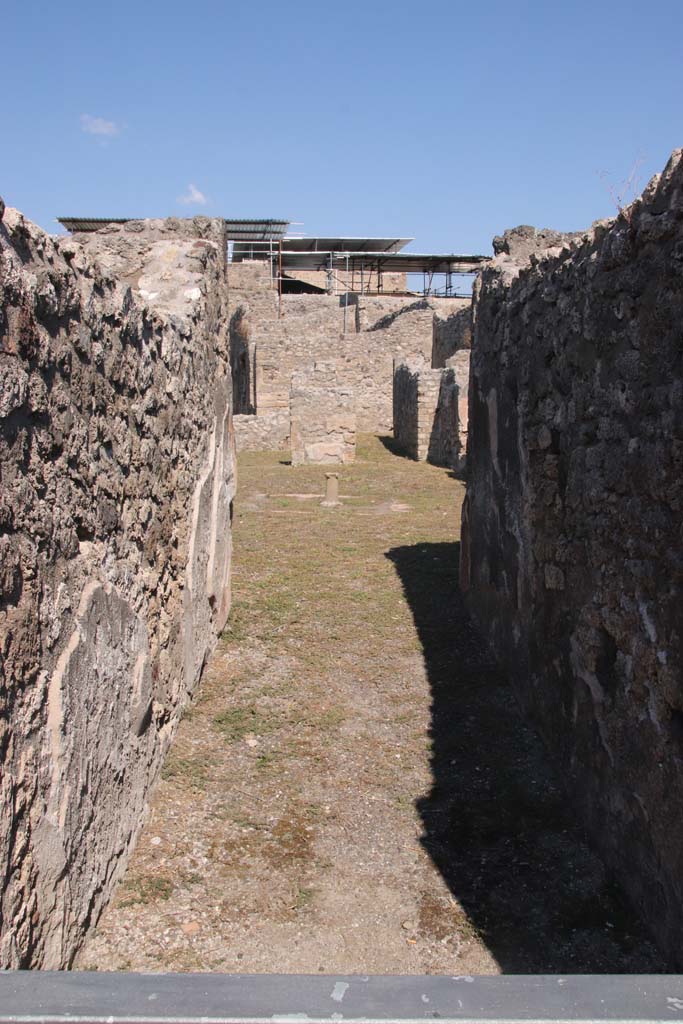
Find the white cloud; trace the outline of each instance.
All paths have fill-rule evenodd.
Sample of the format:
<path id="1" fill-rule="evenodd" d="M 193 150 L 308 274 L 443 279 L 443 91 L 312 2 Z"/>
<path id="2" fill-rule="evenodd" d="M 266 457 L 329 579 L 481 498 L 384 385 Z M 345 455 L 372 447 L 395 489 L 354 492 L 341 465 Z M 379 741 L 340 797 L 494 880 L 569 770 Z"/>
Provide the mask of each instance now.
<path id="1" fill-rule="evenodd" d="M 119 134 L 119 127 L 115 122 L 99 117 L 94 117 L 88 114 L 82 114 L 80 118 L 82 132 L 102 138 L 110 138 Z"/>
<path id="2" fill-rule="evenodd" d="M 207 198 L 194 184 L 190 183 L 186 194 L 177 197 L 177 202 L 184 205 L 206 205 L 208 201 Z"/>

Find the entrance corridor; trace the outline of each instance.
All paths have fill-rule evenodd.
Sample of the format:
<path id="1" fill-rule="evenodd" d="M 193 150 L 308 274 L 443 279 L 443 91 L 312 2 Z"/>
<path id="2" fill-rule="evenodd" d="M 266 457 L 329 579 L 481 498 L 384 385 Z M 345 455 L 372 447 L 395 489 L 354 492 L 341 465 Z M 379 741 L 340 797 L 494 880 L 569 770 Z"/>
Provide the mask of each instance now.
<path id="1" fill-rule="evenodd" d="M 489 661 L 483 639 L 472 632 L 457 589 L 459 517 L 464 488 L 448 470 L 398 457 L 389 439 L 362 437 L 355 464 L 340 469 L 341 508 L 321 508 L 324 467 L 290 467 L 284 453 L 245 453 L 239 457 L 239 485 L 234 517 L 233 612 L 169 752 L 136 852 L 113 901 L 75 963 L 79 969 L 301 973 L 651 973 L 666 969 L 602 863 L 590 849 L 567 805 L 544 750 L 521 717 L 505 676 Z"/>

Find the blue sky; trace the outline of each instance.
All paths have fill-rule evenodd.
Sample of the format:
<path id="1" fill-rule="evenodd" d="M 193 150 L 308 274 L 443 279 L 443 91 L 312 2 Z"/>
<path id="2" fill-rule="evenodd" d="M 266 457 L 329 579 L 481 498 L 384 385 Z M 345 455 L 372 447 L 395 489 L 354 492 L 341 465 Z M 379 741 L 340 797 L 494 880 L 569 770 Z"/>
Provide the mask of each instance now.
<path id="1" fill-rule="evenodd" d="M 615 211 L 611 194 L 637 165 L 641 188 L 683 141 L 683 4 L 676 2 L 524 2 L 438 0 L 422 5 L 404 0 L 346 0 L 336 5 L 297 0 L 122 2 L 112 4 L 4 0 L 2 22 L 3 104 L 0 149 L 0 195 L 50 232 L 58 215 L 145 216 L 209 214 L 233 217 L 280 217 L 302 222 L 306 234 L 415 236 L 414 251 L 489 252 L 491 236 L 520 222 L 575 231 Z"/>

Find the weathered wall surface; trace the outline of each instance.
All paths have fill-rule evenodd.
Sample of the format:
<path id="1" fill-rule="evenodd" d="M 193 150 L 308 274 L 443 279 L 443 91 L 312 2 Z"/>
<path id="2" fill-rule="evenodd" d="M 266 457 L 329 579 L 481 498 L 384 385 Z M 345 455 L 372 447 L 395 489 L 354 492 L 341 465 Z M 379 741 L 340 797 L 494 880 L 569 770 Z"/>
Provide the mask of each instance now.
<path id="1" fill-rule="evenodd" d="M 640 199 L 614 221 L 522 265 L 503 255 L 484 273 L 476 296 L 470 393 L 469 480 L 463 526 L 462 579 L 472 609 L 498 655 L 511 666 L 519 694 L 539 726 L 596 841 L 618 871 L 664 949 L 681 966 L 683 939 L 683 712 L 681 606 L 683 479 L 683 396 L 681 332 L 683 317 L 683 162 L 680 150 Z"/>
<path id="2" fill-rule="evenodd" d="M 458 440 L 459 446 L 457 458 L 454 468 L 459 472 L 464 472 L 466 468 L 466 457 L 468 442 L 469 418 L 468 398 L 469 392 L 470 350 L 461 350 L 456 352 L 447 360 L 446 365 L 453 371 L 458 391 L 457 395 L 458 415 Z"/>
<path id="3" fill-rule="evenodd" d="M 393 379 L 393 433 L 396 446 L 405 454 L 414 459 L 419 459 L 418 379 L 419 375 L 419 369 L 405 364 L 401 364 L 395 367 Z"/>
<path id="4" fill-rule="evenodd" d="M 236 447 L 238 451 L 269 451 L 288 450 L 290 443 L 290 415 L 289 408 L 284 409 L 274 409 L 257 416 L 252 414 L 244 414 L 233 416 L 233 422 Z"/>
<path id="5" fill-rule="evenodd" d="M 355 390 L 358 430 L 379 433 L 392 430 L 392 380 L 394 363 L 420 358 L 430 364 L 433 360 L 435 330 L 440 330 L 439 366 L 458 349 L 467 347 L 470 300 L 432 298 L 413 300 L 402 297 L 379 295 L 283 295 L 279 314 L 278 301 L 266 263 L 246 262 L 229 266 L 235 366 L 239 368 L 239 380 L 235 385 L 235 396 L 250 392 L 250 402 L 257 415 L 271 418 L 274 411 L 288 409 L 291 375 L 312 362 L 334 360 L 337 364 L 340 383 Z M 239 431 L 248 443 L 258 443 L 259 430 Z M 242 397 L 239 411 L 248 412 Z M 272 427 L 268 425 L 264 435 L 270 437 Z"/>
<path id="6" fill-rule="evenodd" d="M 337 364 L 332 361 L 316 363 L 292 374 L 290 405 L 290 425 L 292 465 L 313 464 L 346 464 L 354 461 L 356 442 L 356 422 L 355 399 L 353 390 L 340 383 Z"/>
<path id="7" fill-rule="evenodd" d="M 122 871 L 142 821 L 147 794 L 182 709 L 229 610 L 231 500 L 234 488 L 224 251 L 220 223 L 156 223 L 88 237 L 53 240 L 13 211 L 5 210 L 0 229 L 0 785 L 4 810 L 0 824 L 0 963 L 3 967 L 68 966 L 88 926 L 95 922 Z"/>
<path id="8" fill-rule="evenodd" d="M 452 305 L 441 311 L 435 311 L 433 330 L 432 368 L 440 368 L 446 366 L 455 353 L 471 349 L 472 325 L 472 305 L 470 299 L 454 299 L 449 301 Z"/>
<path id="9" fill-rule="evenodd" d="M 461 458 L 461 445 L 458 420 L 458 389 L 453 368 L 429 369 L 423 366 L 411 367 L 404 364 L 395 368 L 393 390 L 393 432 L 397 446 L 412 458 L 459 469 Z"/>

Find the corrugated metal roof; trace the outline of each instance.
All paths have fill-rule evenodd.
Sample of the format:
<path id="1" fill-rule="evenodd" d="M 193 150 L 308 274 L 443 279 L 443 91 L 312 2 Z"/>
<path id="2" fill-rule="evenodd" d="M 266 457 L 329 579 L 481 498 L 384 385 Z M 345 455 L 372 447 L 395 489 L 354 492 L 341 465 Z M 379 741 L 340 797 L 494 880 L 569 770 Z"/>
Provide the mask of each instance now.
<path id="1" fill-rule="evenodd" d="M 246 219 L 224 219 L 228 239 L 237 242 L 244 241 L 248 242 L 278 240 L 284 236 L 291 222 L 285 220 L 265 219 L 258 220 Z"/>
<path id="2" fill-rule="evenodd" d="M 380 270 L 384 272 L 415 273 L 475 273 L 490 261 L 491 257 L 476 255 L 444 254 L 419 254 L 396 252 L 292 252 L 283 249 L 282 258 L 282 268 L 287 271 L 300 270 L 326 270 L 332 268 L 339 271 L 347 270 Z"/>
<path id="3" fill-rule="evenodd" d="M 340 237 L 317 237 L 287 238 L 283 239 L 283 248 L 290 252 L 385 252 L 389 253 L 397 252 L 414 239 L 410 238 L 387 238 L 344 236 Z"/>
<path id="4" fill-rule="evenodd" d="M 259 241 L 278 240 L 284 236 L 290 224 L 289 220 L 273 219 L 224 219 L 228 239 L 236 241 Z M 141 218 L 58 217 L 58 221 L 68 230 L 72 232 L 94 232 L 109 224 L 124 224 Z"/>
<path id="5" fill-rule="evenodd" d="M 89 218 L 67 217 L 58 217 L 57 220 L 68 230 L 72 232 L 93 232 L 109 224 L 122 224 L 127 223 L 136 218 Z"/>
<path id="6" fill-rule="evenodd" d="M 282 238 L 283 251 L 300 253 L 335 252 L 397 252 L 414 239 L 410 238 L 374 238 L 346 236 L 342 237 L 316 237 Z M 251 239 L 236 243 L 232 252 L 232 262 L 240 262 L 244 260 L 268 258 L 271 252 L 269 246 L 260 246 L 250 243 Z"/>

